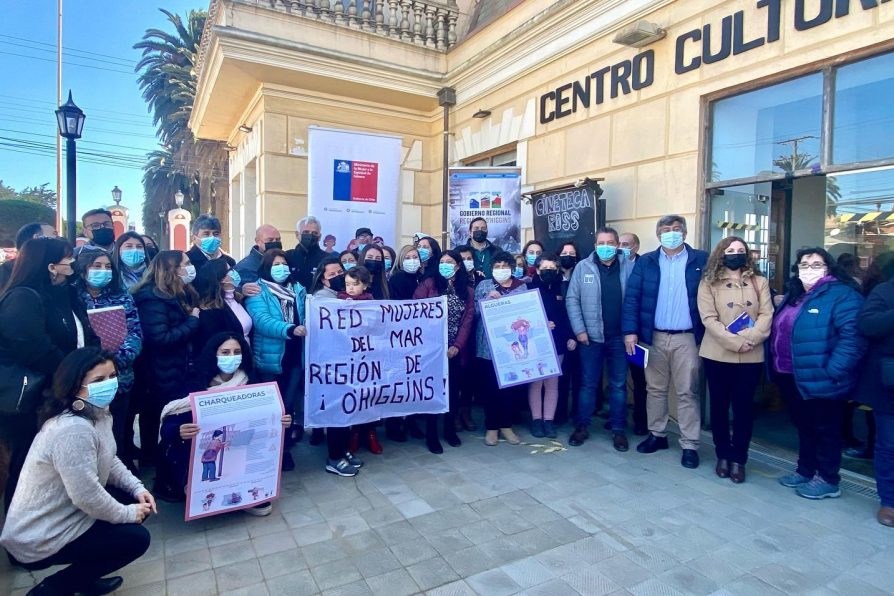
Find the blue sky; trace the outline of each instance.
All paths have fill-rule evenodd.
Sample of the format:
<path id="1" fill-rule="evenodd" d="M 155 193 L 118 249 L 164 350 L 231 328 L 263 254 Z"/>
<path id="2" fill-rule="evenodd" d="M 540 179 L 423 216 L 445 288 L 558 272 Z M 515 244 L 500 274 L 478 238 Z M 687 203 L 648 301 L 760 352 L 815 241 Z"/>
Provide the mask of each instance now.
<path id="1" fill-rule="evenodd" d="M 156 146 L 155 130 L 140 94 L 133 69 L 140 56 L 132 47 L 150 26 L 170 30 L 166 18 L 159 10 L 159 6 L 184 16 L 189 9 L 208 9 L 206 0 L 129 0 L 110 2 L 95 0 L 63 0 L 63 102 L 70 87 L 75 102 L 87 115 L 83 136 L 78 142 L 78 213 L 112 203 L 110 191 L 115 184 L 123 191 L 122 204 L 130 208 L 132 220 L 139 226 L 142 204 L 141 157 Z M 56 185 L 55 151 L 56 43 L 56 0 L 30 0 L 26 2 L 4 2 L 0 33 L 0 74 L 5 84 L 0 89 L 0 179 L 17 189 L 47 183 L 54 189 Z M 150 222 L 150 234 L 156 231 Z"/>

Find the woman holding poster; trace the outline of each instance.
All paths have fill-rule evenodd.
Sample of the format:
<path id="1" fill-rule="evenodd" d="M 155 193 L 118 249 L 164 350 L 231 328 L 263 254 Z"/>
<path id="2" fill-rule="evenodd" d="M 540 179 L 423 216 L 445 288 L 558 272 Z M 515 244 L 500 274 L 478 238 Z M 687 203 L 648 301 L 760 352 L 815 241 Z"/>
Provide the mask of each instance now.
<path id="1" fill-rule="evenodd" d="M 497 446 L 499 433 L 509 444 L 519 444 L 520 440 L 511 428 L 513 395 L 517 390 L 511 388 L 500 389 L 492 361 L 492 355 L 483 321 L 479 319 L 476 336 L 479 374 L 485 385 L 482 394 L 484 398 L 486 434 L 484 443 L 489 446 Z M 526 284 L 511 275 L 516 262 L 514 255 L 501 250 L 492 258 L 492 278 L 482 281 L 475 290 L 475 299 L 476 313 L 480 314 L 481 300 L 496 299 L 506 295 L 523 292 L 528 289 Z"/>
<path id="2" fill-rule="evenodd" d="M 454 419 L 458 406 L 459 380 L 468 361 L 468 345 L 474 320 L 474 292 L 460 254 L 455 251 L 447 251 L 440 256 L 438 276 L 426 276 L 413 296 L 415 299 L 430 298 L 441 296 L 447 296 L 448 357 L 449 375 L 452 381 L 449 385 L 449 411 L 443 415 L 426 415 L 426 444 L 431 453 L 444 453 L 438 437 L 437 424 L 438 418 L 443 417 L 443 435 L 448 444 L 456 448 L 462 443 L 456 433 Z"/>

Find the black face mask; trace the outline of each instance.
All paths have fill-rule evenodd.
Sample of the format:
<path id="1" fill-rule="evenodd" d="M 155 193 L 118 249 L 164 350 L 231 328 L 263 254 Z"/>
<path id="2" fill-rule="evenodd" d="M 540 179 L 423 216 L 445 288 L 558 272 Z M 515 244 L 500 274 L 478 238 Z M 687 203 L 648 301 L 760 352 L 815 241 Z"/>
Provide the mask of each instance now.
<path id="1" fill-rule="evenodd" d="M 383 262 L 381 261 L 366 259 L 364 261 L 364 265 L 373 275 L 378 274 L 382 270 L 383 266 Z"/>
<path id="2" fill-rule="evenodd" d="M 577 262 L 577 257 L 570 255 L 561 255 L 559 261 L 560 259 L 560 264 L 562 268 L 567 269 L 573 268 Z"/>
<path id="3" fill-rule="evenodd" d="M 554 270 L 545 270 L 540 272 L 539 276 L 543 283 L 547 285 L 550 285 L 554 283 L 559 279 L 558 272 Z"/>
<path id="4" fill-rule="evenodd" d="M 336 292 L 345 292 L 345 280 L 344 275 L 339 275 L 335 277 L 328 280 L 329 286 L 330 289 Z"/>
<path id="5" fill-rule="evenodd" d="M 158 253 L 158 249 L 149 245 L 145 246 L 146 261 L 147 265 Z"/>
<path id="6" fill-rule="evenodd" d="M 485 242 L 487 239 L 487 231 L 481 230 L 477 230 L 472 232 L 472 239 L 477 242 Z"/>
<path id="7" fill-rule="evenodd" d="M 93 244 L 99 246 L 108 246 L 114 243 L 115 239 L 114 229 L 101 228 L 97 230 L 93 230 Z"/>
<path id="8" fill-rule="evenodd" d="M 741 269 L 745 266 L 747 258 L 746 254 L 739 253 L 737 254 L 725 254 L 723 260 L 724 266 L 731 270 L 737 270 Z"/>
<path id="9" fill-rule="evenodd" d="M 277 250 L 281 250 L 282 248 L 282 244 L 283 243 L 274 241 L 275 242 L 266 242 L 264 245 L 264 251 Z"/>
<path id="10" fill-rule="evenodd" d="M 304 248 L 309 249 L 318 243 L 317 236 L 311 233 L 302 233 L 301 236 L 300 243 Z"/>

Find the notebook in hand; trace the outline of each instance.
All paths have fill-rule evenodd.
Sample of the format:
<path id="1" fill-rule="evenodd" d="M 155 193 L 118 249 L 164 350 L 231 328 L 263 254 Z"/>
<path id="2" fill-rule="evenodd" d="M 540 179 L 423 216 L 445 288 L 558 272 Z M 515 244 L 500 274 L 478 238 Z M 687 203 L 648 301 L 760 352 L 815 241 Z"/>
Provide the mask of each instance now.
<path id="1" fill-rule="evenodd" d="M 628 361 L 642 368 L 646 368 L 648 364 L 649 354 L 649 350 L 641 345 L 636 343 L 634 355 L 627 354 L 626 357 Z"/>
<path id="2" fill-rule="evenodd" d="M 104 351 L 115 353 L 123 343 L 127 335 L 126 315 L 123 305 L 105 308 L 91 309 L 87 311 L 89 321 L 92 328 L 101 341 L 101 346 Z"/>
<path id="3" fill-rule="evenodd" d="M 725 327 L 728 331 L 734 334 L 738 334 L 741 330 L 754 327 L 755 324 L 753 319 L 749 316 L 747 312 L 744 312 Z"/>

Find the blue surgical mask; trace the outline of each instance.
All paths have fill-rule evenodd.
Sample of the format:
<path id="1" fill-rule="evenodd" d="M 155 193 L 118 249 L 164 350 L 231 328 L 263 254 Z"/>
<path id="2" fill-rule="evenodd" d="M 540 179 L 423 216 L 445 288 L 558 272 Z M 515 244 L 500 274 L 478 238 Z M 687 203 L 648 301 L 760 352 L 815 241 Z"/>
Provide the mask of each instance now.
<path id="1" fill-rule="evenodd" d="M 239 287 L 241 284 L 241 277 L 237 270 L 231 269 L 228 273 L 232 283 L 235 287 Z"/>
<path id="2" fill-rule="evenodd" d="M 538 255 L 534 254 L 526 254 L 525 258 L 528 265 L 530 266 L 534 266 Z"/>
<path id="3" fill-rule="evenodd" d="M 599 259 L 603 261 L 609 261 L 617 255 L 617 248 L 613 246 L 607 245 L 598 245 L 596 248 L 596 252 Z"/>
<path id="4" fill-rule="evenodd" d="M 384 261 L 385 271 L 390 271 L 392 267 L 393 261 L 389 258 L 385 258 Z"/>
<path id="5" fill-rule="evenodd" d="M 455 265 L 448 263 L 440 263 L 438 268 L 440 275 L 447 279 L 451 279 L 456 273 L 457 269 Z"/>
<path id="6" fill-rule="evenodd" d="M 621 247 L 620 249 L 626 259 L 629 259 L 632 253 L 632 249 L 628 247 Z"/>
<path id="7" fill-rule="evenodd" d="M 87 273 L 87 282 L 91 287 L 98 288 L 103 288 L 109 284 L 112 279 L 112 271 L 107 269 L 89 269 Z"/>
<path id="8" fill-rule="evenodd" d="M 129 267 L 134 268 L 142 265 L 145 261 L 145 251 L 141 249 L 125 249 L 120 251 L 119 255 L 122 262 Z"/>
<path id="9" fill-rule="evenodd" d="M 214 236 L 207 237 L 201 238 L 200 243 L 200 247 L 203 252 L 207 254 L 213 254 L 217 252 L 221 245 L 221 238 Z"/>
<path id="10" fill-rule="evenodd" d="M 420 247 L 416 249 L 423 263 L 427 262 L 431 256 L 431 249 L 423 247 Z"/>
<path id="11" fill-rule="evenodd" d="M 356 267 L 356 263 L 352 262 L 345 262 L 341 264 L 343 268 L 346 271 L 350 270 Z"/>
<path id="12" fill-rule="evenodd" d="M 85 385 L 88 391 L 88 397 L 84 398 L 84 401 L 98 408 L 107 408 L 116 396 L 118 389 L 118 377 L 114 377 L 101 381 L 99 381 Z"/>
<path id="13" fill-rule="evenodd" d="M 287 280 L 290 274 L 290 270 L 288 264 L 276 264 L 271 267 L 270 275 L 272 279 L 277 283 L 281 283 Z"/>
<path id="14" fill-rule="evenodd" d="M 669 250 L 673 250 L 679 247 L 683 242 L 683 233 L 679 231 L 668 231 L 670 232 L 665 232 L 660 235 L 660 242 L 663 247 Z"/>
<path id="15" fill-rule="evenodd" d="M 217 355 L 217 364 L 220 371 L 226 374 L 232 374 L 240 367 L 242 360 L 241 354 L 234 354 L 236 355 L 223 356 Z"/>
<path id="16" fill-rule="evenodd" d="M 512 276 L 517 279 L 521 279 L 523 277 L 524 273 L 523 268 L 519 266 L 516 266 L 513 271 Z"/>

